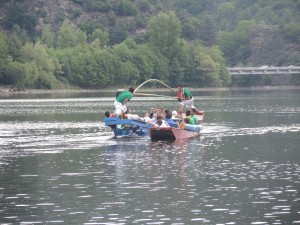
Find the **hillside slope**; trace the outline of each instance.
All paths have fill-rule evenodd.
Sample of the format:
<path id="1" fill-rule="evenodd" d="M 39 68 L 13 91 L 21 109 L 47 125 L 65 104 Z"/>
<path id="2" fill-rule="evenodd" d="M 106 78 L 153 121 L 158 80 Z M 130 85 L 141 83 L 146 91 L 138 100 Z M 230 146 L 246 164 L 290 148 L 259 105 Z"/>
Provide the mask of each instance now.
<path id="1" fill-rule="evenodd" d="M 71 20 L 72 24 L 89 34 L 97 28 L 107 31 L 109 35 L 109 44 L 114 45 L 120 43 L 128 37 L 133 37 L 137 43 L 147 42 L 146 32 L 149 19 L 161 12 L 175 11 L 182 24 L 182 37 L 189 42 L 202 42 L 205 46 L 219 45 L 227 60 L 227 64 L 231 66 L 240 65 L 300 65 L 300 26 L 300 2 L 296 0 L 260 0 L 254 1 L 232 0 L 218 0 L 214 1 L 206 0 L 122 0 L 38 0 L 34 1 L 30 0 L 19 1 L 7 0 L 0 0 L 0 27 L 9 33 L 15 23 L 26 30 L 33 40 L 40 36 L 42 28 L 49 24 L 56 34 L 65 19 Z M 240 28 L 241 21 L 252 21 L 253 23 L 246 28 Z"/>

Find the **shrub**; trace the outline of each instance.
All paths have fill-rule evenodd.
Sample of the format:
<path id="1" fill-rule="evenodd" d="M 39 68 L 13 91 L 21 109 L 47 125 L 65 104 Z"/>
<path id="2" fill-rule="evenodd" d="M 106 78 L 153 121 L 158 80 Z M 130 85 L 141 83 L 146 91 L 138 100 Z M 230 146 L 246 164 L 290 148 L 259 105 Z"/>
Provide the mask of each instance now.
<path id="1" fill-rule="evenodd" d="M 136 16 L 138 13 L 138 9 L 134 3 L 133 5 L 133 3 L 126 0 L 121 0 L 118 6 L 117 7 L 116 11 L 118 15 L 123 16 Z"/>

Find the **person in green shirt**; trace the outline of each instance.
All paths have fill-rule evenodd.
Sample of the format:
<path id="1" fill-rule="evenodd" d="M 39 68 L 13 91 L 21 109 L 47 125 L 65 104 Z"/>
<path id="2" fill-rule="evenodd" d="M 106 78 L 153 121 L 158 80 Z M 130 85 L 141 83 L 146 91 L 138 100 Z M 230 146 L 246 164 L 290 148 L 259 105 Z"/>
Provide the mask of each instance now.
<path id="1" fill-rule="evenodd" d="M 178 88 L 178 101 L 180 102 L 179 105 L 179 114 L 182 114 L 184 108 L 190 108 L 188 109 L 194 108 L 194 107 L 193 103 L 194 99 L 191 92 L 186 88 L 185 88 L 181 85 L 179 85 Z"/>
<path id="2" fill-rule="evenodd" d="M 196 125 L 194 123 L 194 119 L 193 119 L 191 114 L 191 110 L 187 110 L 186 113 L 186 118 L 190 119 L 189 120 L 189 123 L 187 124 Z"/>
<path id="3" fill-rule="evenodd" d="M 118 116 L 122 116 L 123 113 L 124 115 L 127 111 L 128 110 L 126 104 L 133 96 L 134 90 L 136 90 L 132 87 L 131 87 L 127 90 L 129 91 L 123 91 L 119 93 L 116 97 L 115 102 L 114 100 L 115 111 L 115 115 Z"/>
<path id="4" fill-rule="evenodd" d="M 199 124 L 199 121 L 197 116 L 197 112 L 196 108 L 192 108 L 191 111 L 191 117 L 194 121 L 194 124 L 197 125 Z"/>

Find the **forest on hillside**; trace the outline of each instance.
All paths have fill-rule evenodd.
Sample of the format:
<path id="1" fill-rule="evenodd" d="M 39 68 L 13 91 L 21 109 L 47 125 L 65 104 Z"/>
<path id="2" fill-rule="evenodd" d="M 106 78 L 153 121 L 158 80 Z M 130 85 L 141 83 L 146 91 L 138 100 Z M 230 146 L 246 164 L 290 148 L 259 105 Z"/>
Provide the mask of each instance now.
<path id="1" fill-rule="evenodd" d="M 108 0 L 70 0 L 54 1 L 38 0 L 33 3 L 29 0 L 0 0 L 1 7 L 0 12 L 0 78 L 0 84 L 19 88 L 63 88 L 70 85 L 86 88 L 98 88 L 139 84 L 148 79 L 154 78 L 162 80 L 174 87 L 180 83 L 193 87 L 225 87 L 231 85 L 231 78 L 226 69 L 227 66 L 300 65 L 300 2 L 296 0 L 257 0 L 253 1 L 233 0 L 122 0 L 118 1 Z M 266 85 L 268 80 L 264 77 L 256 83 Z M 251 85 L 249 78 L 243 85 Z"/>

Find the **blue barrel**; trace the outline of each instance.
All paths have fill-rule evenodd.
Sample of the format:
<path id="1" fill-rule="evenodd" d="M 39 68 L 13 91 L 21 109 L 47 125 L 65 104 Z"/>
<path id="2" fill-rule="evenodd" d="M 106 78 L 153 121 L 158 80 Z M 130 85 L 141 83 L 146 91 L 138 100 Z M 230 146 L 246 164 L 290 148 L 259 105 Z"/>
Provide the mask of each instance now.
<path id="1" fill-rule="evenodd" d="M 202 130 L 203 126 L 201 125 L 196 125 L 186 124 L 185 130 L 199 132 Z"/>

